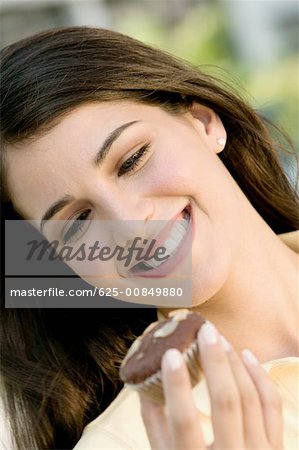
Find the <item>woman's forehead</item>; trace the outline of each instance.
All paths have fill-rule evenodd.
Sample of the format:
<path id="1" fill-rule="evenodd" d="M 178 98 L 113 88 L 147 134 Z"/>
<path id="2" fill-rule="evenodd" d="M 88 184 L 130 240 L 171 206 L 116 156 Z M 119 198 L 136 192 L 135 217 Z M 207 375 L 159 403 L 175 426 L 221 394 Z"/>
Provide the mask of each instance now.
<path id="1" fill-rule="evenodd" d="M 38 150 L 40 147 L 45 148 L 45 145 L 52 145 L 54 138 L 56 146 L 62 140 L 70 141 L 81 134 L 88 133 L 94 126 L 98 134 L 103 133 L 103 136 L 111 131 L 112 127 L 120 125 L 131 118 L 137 120 L 143 120 L 151 122 L 159 122 L 162 116 L 167 117 L 166 111 L 157 106 L 148 105 L 143 103 L 139 103 L 135 101 L 119 100 L 120 101 L 98 102 L 94 102 L 81 105 L 68 112 L 59 120 L 54 122 L 56 124 L 46 132 L 21 144 L 11 145 L 8 146 L 9 153 L 15 151 L 22 152 Z"/>
<path id="2" fill-rule="evenodd" d="M 161 108 L 131 101 L 122 100 L 117 102 L 108 102 L 84 104 L 69 112 L 50 130 L 37 138 L 28 140 L 21 144 L 11 145 L 7 146 L 6 158 L 8 162 L 8 171 L 24 164 L 33 158 L 37 161 L 46 159 L 53 154 L 59 156 L 59 152 L 67 151 L 70 157 L 74 150 L 78 147 L 82 148 L 81 156 L 84 157 L 85 151 L 83 151 L 85 146 L 89 148 L 93 140 L 102 141 L 117 127 L 121 126 L 131 121 L 139 121 L 158 126 L 171 117 Z M 14 165 L 9 163 L 14 160 Z"/>

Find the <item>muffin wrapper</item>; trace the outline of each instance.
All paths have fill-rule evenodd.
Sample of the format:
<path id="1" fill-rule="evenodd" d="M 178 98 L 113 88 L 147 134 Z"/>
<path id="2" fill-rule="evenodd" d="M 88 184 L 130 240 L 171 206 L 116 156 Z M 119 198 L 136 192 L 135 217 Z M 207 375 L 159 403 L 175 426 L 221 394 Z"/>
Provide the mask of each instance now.
<path id="1" fill-rule="evenodd" d="M 161 370 L 158 371 L 140 383 L 135 384 L 131 383 L 126 383 L 126 387 L 127 386 L 145 395 L 157 403 L 161 404 L 165 403 L 162 381 L 161 374 Z M 193 342 L 182 354 L 190 375 L 191 382 L 192 388 L 199 382 L 202 377 L 202 372 L 199 361 L 199 349 L 197 341 L 193 341 Z"/>

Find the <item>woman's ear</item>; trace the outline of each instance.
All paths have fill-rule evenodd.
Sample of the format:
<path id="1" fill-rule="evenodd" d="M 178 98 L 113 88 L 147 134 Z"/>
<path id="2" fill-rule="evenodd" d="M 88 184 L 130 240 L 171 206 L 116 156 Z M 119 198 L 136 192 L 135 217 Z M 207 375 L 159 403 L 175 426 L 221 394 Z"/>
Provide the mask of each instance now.
<path id="1" fill-rule="evenodd" d="M 213 110 L 194 101 L 190 108 L 190 112 L 192 116 L 196 121 L 200 121 L 201 126 L 200 128 L 204 131 L 206 139 L 207 139 L 211 149 L 216 153 L 219 153 L 225 148 L 227 137 L 226 131 L 220 118 Z"/>

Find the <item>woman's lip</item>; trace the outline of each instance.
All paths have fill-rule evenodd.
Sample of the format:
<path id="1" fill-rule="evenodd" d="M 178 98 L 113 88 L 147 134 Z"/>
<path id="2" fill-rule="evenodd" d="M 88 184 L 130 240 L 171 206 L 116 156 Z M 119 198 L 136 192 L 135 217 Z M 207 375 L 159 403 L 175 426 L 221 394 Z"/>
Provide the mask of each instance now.
<path id="1" fill-rule="evenodd" d="M 187 229 L 185 234 L 175 254 L 169 257 L 167 261 L 163 263 L 158 267 L 156 268 L 138 272 L 139 271 L 133 272 L 131 268 L 129 271 L 129 276 L 135 276 L 149 278 L 158 278 L 167 276 L 181 261 L 185 259 L 186 256 L 189 251 L 191 252 L 191 245 L 193 237 L 193 222 L 191 205 L 189 204 L 178 214 L 170 221 L 171 223 L 166 225 L 163 229 L 159 234 L 156 239 L 155 247 L 151 253 L 153 254 L 156 248 L 161 247 L 169 235 L 169 232 L 173 225 L 173 221 L 180 220 L 177 218 L 182 215 L 184 210 L 187 209 L 189 213 L 189 221 Z"/>

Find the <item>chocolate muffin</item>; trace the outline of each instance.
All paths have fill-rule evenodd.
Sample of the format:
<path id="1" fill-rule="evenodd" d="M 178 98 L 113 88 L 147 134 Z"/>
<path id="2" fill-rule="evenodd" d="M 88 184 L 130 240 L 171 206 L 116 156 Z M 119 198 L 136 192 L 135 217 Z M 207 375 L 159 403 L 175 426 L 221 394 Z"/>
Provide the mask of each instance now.
<path id="1" fill-rule="evenodd" d="M 134 341 L 122 363 L 120 369 L 120 376 L 122 380 L 126 385 L 143 393 L 158 403 L 163 403 L 164 399 L 161 375 L 161 359 L 166 350 L 172 348 L 176 348 L 181 352 L 183 356 L 189 371 L 192 386 L 195 386 L 199 381 L 201 377 L 201 372 L 199 362 L 199 351 L 196 337 L 198 332 L 205 320 L 200 314 L 192 312 L 186 309 L 174 310 L 169 314 L 168 319 L 150 324 L 141 335 Z"/>

